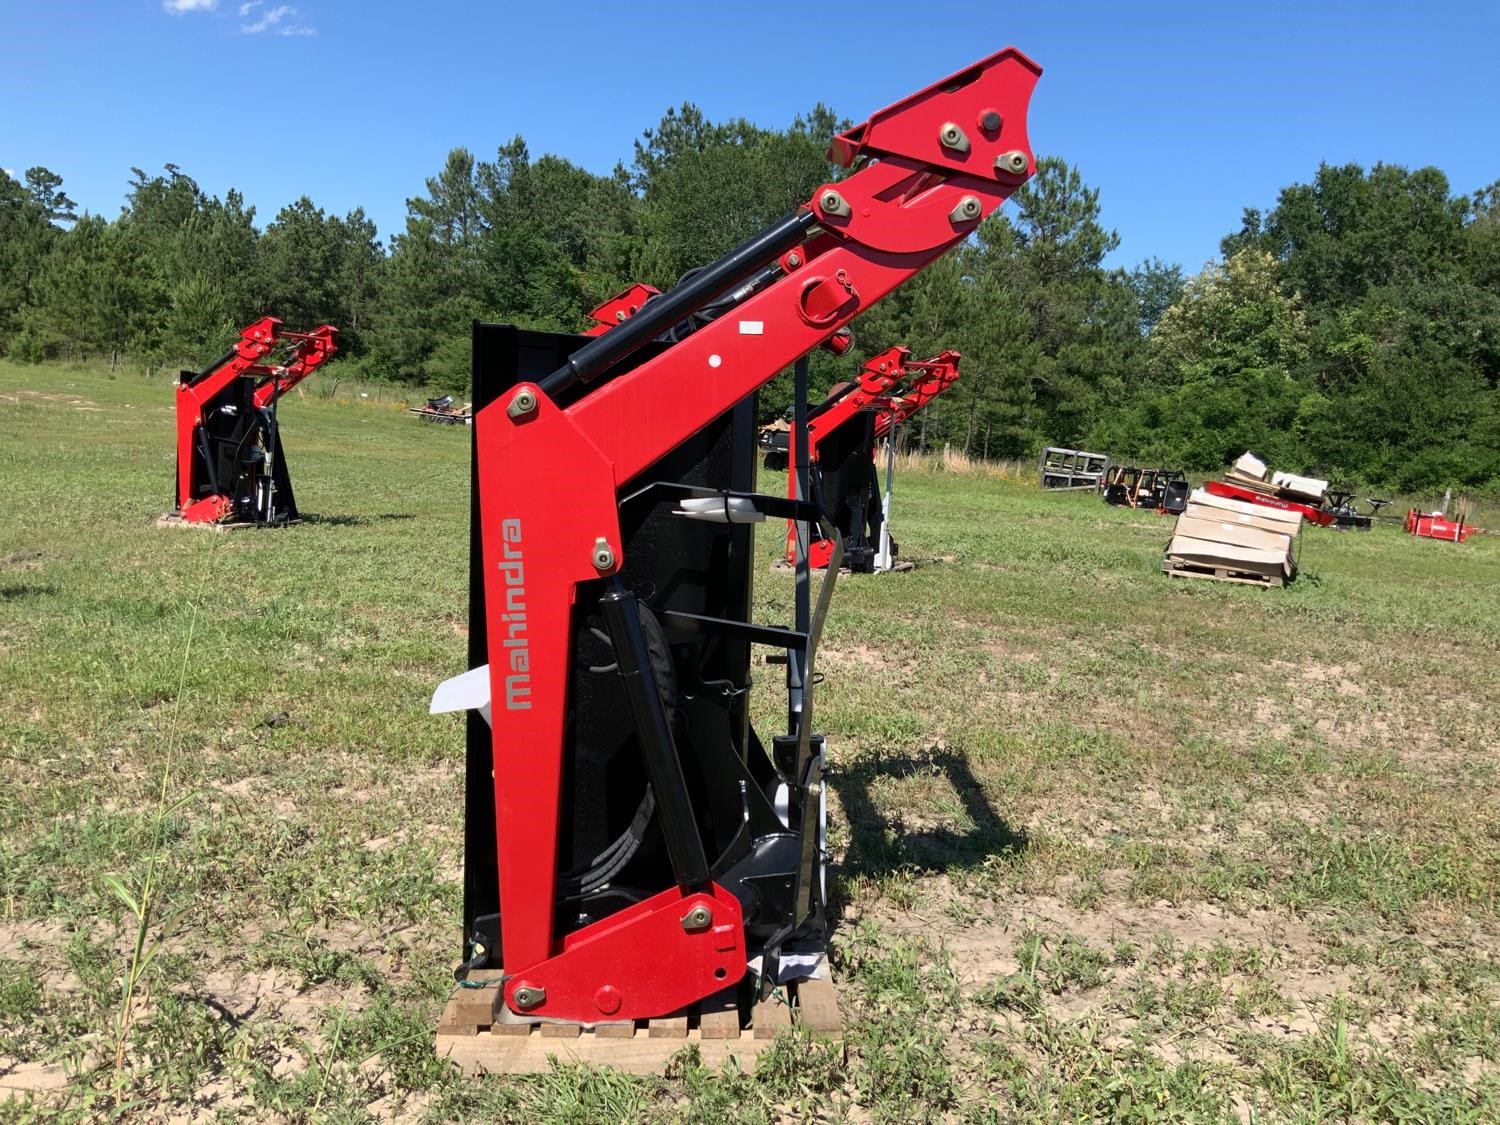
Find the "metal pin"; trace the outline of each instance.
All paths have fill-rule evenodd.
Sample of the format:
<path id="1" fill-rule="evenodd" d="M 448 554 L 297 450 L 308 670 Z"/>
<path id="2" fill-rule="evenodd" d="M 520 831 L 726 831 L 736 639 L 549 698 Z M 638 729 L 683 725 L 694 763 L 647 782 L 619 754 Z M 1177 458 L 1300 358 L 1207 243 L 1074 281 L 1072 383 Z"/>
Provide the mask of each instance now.
<path id="1" fill-rule="evenodd" d="M 957 123 L 949 122 L 941 126 L 939 133 L 940 143 L 945 147 L 960 153 L 967 153 L 970 149 L 970 142 L 962 129 Z"/>
<path id="2" fill-rule="evenodd" d="M 821 194 L 819 201 L 822 210 L 828 214 L 840 217 L 846 217 L 852 214 L 852 210 L 839 191 L 829 189 Z"/>
<path id="3" fill-rule="evenodd" d="M 546 993 L 544 988 L 526 985 L 522 985 L 514 990 L 513 997 L 514 1004 L 522 1010 L 530 1010 L 545 1002 Z"/>
<path id="4" fill-rule="evenodd" d="M 949 217 L 951 222 L 956 223 L 970 221 L 979 217 L 983 208 L 978 198 L 968 194 L 962 198 L 958 204 L 950 213 Z"/>
<path id="5" fill-rule="evenodd" d="M 1029 159 L 1026 153 L 1019 151 L 1011 151 L 998 156 L 995 163 L 997 171 L 1014 175 L 1024 175 L 1029 167 Z"/>
<path id="6" fill-rule="evenodd" d="M 522 417 L 535 411 L 537 407 L 537 399 L 535 394 L 528 390 L 520 390 L 512 399 L 507 409 L 507 415 L 514 419 Z"/>

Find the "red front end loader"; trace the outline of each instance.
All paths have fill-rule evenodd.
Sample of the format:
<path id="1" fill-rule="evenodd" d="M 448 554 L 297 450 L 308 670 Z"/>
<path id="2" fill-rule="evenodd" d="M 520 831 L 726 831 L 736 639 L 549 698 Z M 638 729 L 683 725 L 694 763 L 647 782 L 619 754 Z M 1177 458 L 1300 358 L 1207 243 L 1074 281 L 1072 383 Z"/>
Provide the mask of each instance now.
<path id="1" fill-rule="evenodd" d="M 177 456 L 173 518 L 189 524 L 285 524 L 298 518 L 290 477 L 282 453 L 277 414 L 278 400 L 337 352 L 337 329 L 325 324 L 307 333 L 285 331 L 279 319 L 267 316 L 243 329 L 235 346 L 201 372 L 182 371 L 176 388 Z"/>
<path id="2" fill-rule="evenodd" d="M 647 293 L 597 336 L 562 335 L 476 322 L 473 337 L 474 418 L 470 670 L 437 689 L 433 711 L 468 710 L 463 974 L 501 981 L 496 1023 L 607 1022 L 660 1017 L 719 993 L 748 1006 L 758 991 L 803 974 L 824 947 L 823 739 L 813 732 L 813 662 L 843 543 L 813 503 L 756 493 L 756 390 L 793 363 L 805 387 L 805 355 L 974 231 L 1033 171 L 1025 112 L 1040 69 L 1008 49 L 903 100 L 835 139 L 831 155 L 849 174 L 820 188 L 805 205 L 660 296 Z M 795 619 L 790 627 L 752 622 L 753 525 L 770 517 L 814 525 L 835 544 L 815 598 L 805 557 L 797 575 Z M 754 649 L 786 668 L 786 729 L 765 741 L 750 727 L 748 697 Z"/>
<path id="3" fill-rule="evenodd" d="M 896 346 L 865 362 L 856 381 L 835 386 L 821 405 L 807 412 L 805 457 L 799 457 L 798 442 L 789 442 L 789 495 L 796 499 L 801 489 L 827 516 L 842 541 L 842 564 L 856 574 L 893 569 L 895 546 L 889 535 L 888 518 L 894 475 L 895 429 L 956 382 L 961 355 L 950 349 L 927 361 L 912 361 L 908 347 Z M 786 559 L 794 565 L 799 551 L 808 552 L 814 569 L 828 566 L 834 542 L 812 527 L 810 545 L 799 541 L 799 527 L 794 520 L 788 526 Z M 887 442 L 886 487 L 883 494 L 874 461 L 877 443 Z M 799 465 L 805 462 L 808 470 L 799 473 Z"/>

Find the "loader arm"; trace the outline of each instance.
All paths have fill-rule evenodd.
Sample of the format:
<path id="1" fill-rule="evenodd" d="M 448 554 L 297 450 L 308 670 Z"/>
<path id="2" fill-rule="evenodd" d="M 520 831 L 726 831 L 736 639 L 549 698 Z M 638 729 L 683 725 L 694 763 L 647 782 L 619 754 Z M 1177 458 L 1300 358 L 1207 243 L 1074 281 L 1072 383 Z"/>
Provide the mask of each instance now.
<path id="1" fill-rule="evenodd" d="M 1014 49 L 1006 49 L 873 115 L 835 140 L 829 155 L 850 174 L 821 188 L 797 211 L 666 293 L 604 312 L 615 324 L 577 347 L 549 374 L 515 383 L 487 403 L 476 400 L 474 439 L 493 766 L 492 775 L 504 1007 L 511 1013 L 588 1022 L 659 1016 L 732 985 L 747 972 L 745 915 L 755 895 L 725 889 L 720 858 L 705 851 L 683 776 L 685 732 L 672 720 L 653 628 L 621 575 L 628 561 L 621 513 L 662 499 L 677 502 L 679 517 L 729 524 L 766 517 L 817 520 L 807 503 L 652 480 L 647 470 L 697 436 L 809 350 L 845 333 L 850 321 L 967 237 L 1027 179 L 1033 167 L 1025 114 L 1040 68 Z M 673 876 L 670 884 L 643 889 L 636 901 L 568 932 L 558 924 L 558 852 L 574 665 L 573 638 L 580 612 L 602 618 L 628 706 L 618 717 L 635 731 Z M 783 820 L 800 853 L 796 907 L 771 946 L 807 916 L 820 759 L 809 752 L 810 685 L 799 745 L 779 785 L 792 788 Z M 806 650 L 810 662 L 818 627 L 799 635 L 739 622 L 668 613 L 665 628 Z"/>

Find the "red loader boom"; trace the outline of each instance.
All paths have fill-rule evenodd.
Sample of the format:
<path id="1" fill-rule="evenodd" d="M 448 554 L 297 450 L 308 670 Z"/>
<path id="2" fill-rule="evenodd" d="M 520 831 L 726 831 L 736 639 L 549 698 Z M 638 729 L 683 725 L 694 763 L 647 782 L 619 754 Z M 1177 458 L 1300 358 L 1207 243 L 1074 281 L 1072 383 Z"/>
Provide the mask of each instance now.
<path id="1" fill-rule="evenodd" d="M 794 628 L 752 623 L 753 525 L 767 518 L 823 523 L 814 504 L 755 493 L 755 391 L 802 357 L 975 230 L 1032 172 L 1025 112 L 1040 69 L 1010 48 L 909 97 L 834 140 L 831 156 L 850 174 L 821 188 L 800 209 L 629 314 L 592 338 L 474 325 L 474 494 L 469 672 L 439 687 L 433 710 L 468 710 L 464 972 L 501 975 L 497 1022 L 630 1020 L 659 1016 L 735 986 L 748 1004 L 751 961 L 765 990 L 824 948 L 822 738 L 813 733 L 813 662 L 842 546 L 837 541 L 814 607 L 803 559 Z M 788 730 L 766 747 L 750 725 L 747 700 L 753 645 L 787 666 Z"/>
<path id="2" fill-rule="evenodd" d="M 174 514 L 187 523 L 245 522 L 269 525 L 296 520 L 297 513 L 289 475 L 282 456 L 277 417 L 278 399 L 337 352 L 337 330 L 326 324 L 306 333 L 284 331 L 279 319 L 267 316 L 243 329 L 235 346 L 201 372 L 182 371 L 177 388 L 177 464 Z"/>
<path id="3" fill-rule="evenodd" d="M 926 362 L 909 363 L 907 368 L 916 374 L 905 392 L 895 397 L 890 410 L 880 412 L 876 417 L 874 437 L 878 443 L 952 386 L 958 379 L 958 363 L 961 358 L 959 353 L 949 350 Z"/>
<path id="4" fill-rule="evenodd" d="M 890 494 L 882 498 L 873 457 L 877 443 L 957 381 L 960 353 L 948 350 L 928 361 L 911 361 L 909 348 L 897 345 L 865 362 L 857 381 L 834 387 L 822 405 L 809 412 L 806 425 L 808 497 L 828 516 L 842 542 L 842 563 L 857 573 L 890 568 L 892 550 L 886 526 Z M 800 549 L 807 549 L 813 569 L 826 567 L 833 554 L 833 541 L 812 528 L 810 544 L 799 549 L 799 524 L 791 520 L 788 527 L 786 557 L 793 564 Z M 795 443 L 789 450 L 789 494 L 795 498 L 800 484 Z M 892 465 L 887 464 L 887 485 L 893 480 Z"/>

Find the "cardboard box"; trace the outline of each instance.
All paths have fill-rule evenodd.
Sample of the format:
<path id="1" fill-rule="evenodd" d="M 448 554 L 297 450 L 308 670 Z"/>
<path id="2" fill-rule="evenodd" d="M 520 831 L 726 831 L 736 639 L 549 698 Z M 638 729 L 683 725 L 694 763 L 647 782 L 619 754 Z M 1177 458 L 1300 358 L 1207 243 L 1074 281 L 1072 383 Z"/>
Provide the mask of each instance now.
<path id="1" fill-rule="evenodd" d="M 1272 576 L 1289 576 L 1295 567 L 1286 552 L 1202 540 L 1175 533 L 1168 547 L 1168 557 L 1203 566 L 1219 567 Z"/>
<path id="2" fill-rule="evenodd" d="M 1191 504 L 1208 507 L 1286 525 L 1288 533 L 1296 535 L 1304 519 L 1301 512 L 1271 507 L 1231 498 L 1216 496 L 1201 488 L 1194 490 L 1190 497 Z"/>
<path id="3" fill-rule="evenodd" d="M 1283 530 L 1269 530 L 1225 520 L 1185 514 L 1178 519 L 1174 534 L 1209 542 L 1231 544 L 1238 546 L 1278 551 L 1284 556 L 1291 552 L 1291 536 Z"/>
<path id="4" fill-rule="evenodd" d="M 1259 481 L 1266 480 L 1268 473 L 1268 467 L 1266 463 L 1248 451 L 1234 463 L 1233 470 L 1244 476 Z"/>
<path id="5" fill-rule="evenodd" d="M 1269 496 L 1277 495 L 1278 488 L 1266 481 L 1240 473 L 1233 469 L 1228 469 L 1223 475 L 1223 481 Z"/>
<path id="6" fill-rule="evenodd" d="M 1281 491 L 1307 497 L 1315 503 L 1320 503 L 1327 493 L 1328 481 L 1278 471 L 1273 476 L 1272 481 Z"/>
<path id="7" fill-rule="evenodd" d="M 1300 529 L 1300 525 L 1267 518 L 1254 513 L 1237 512 L 1208 505 L 1189 503 L 1182 514 L 1212 521 L 1228 522 L 1295 537 Z"/>

